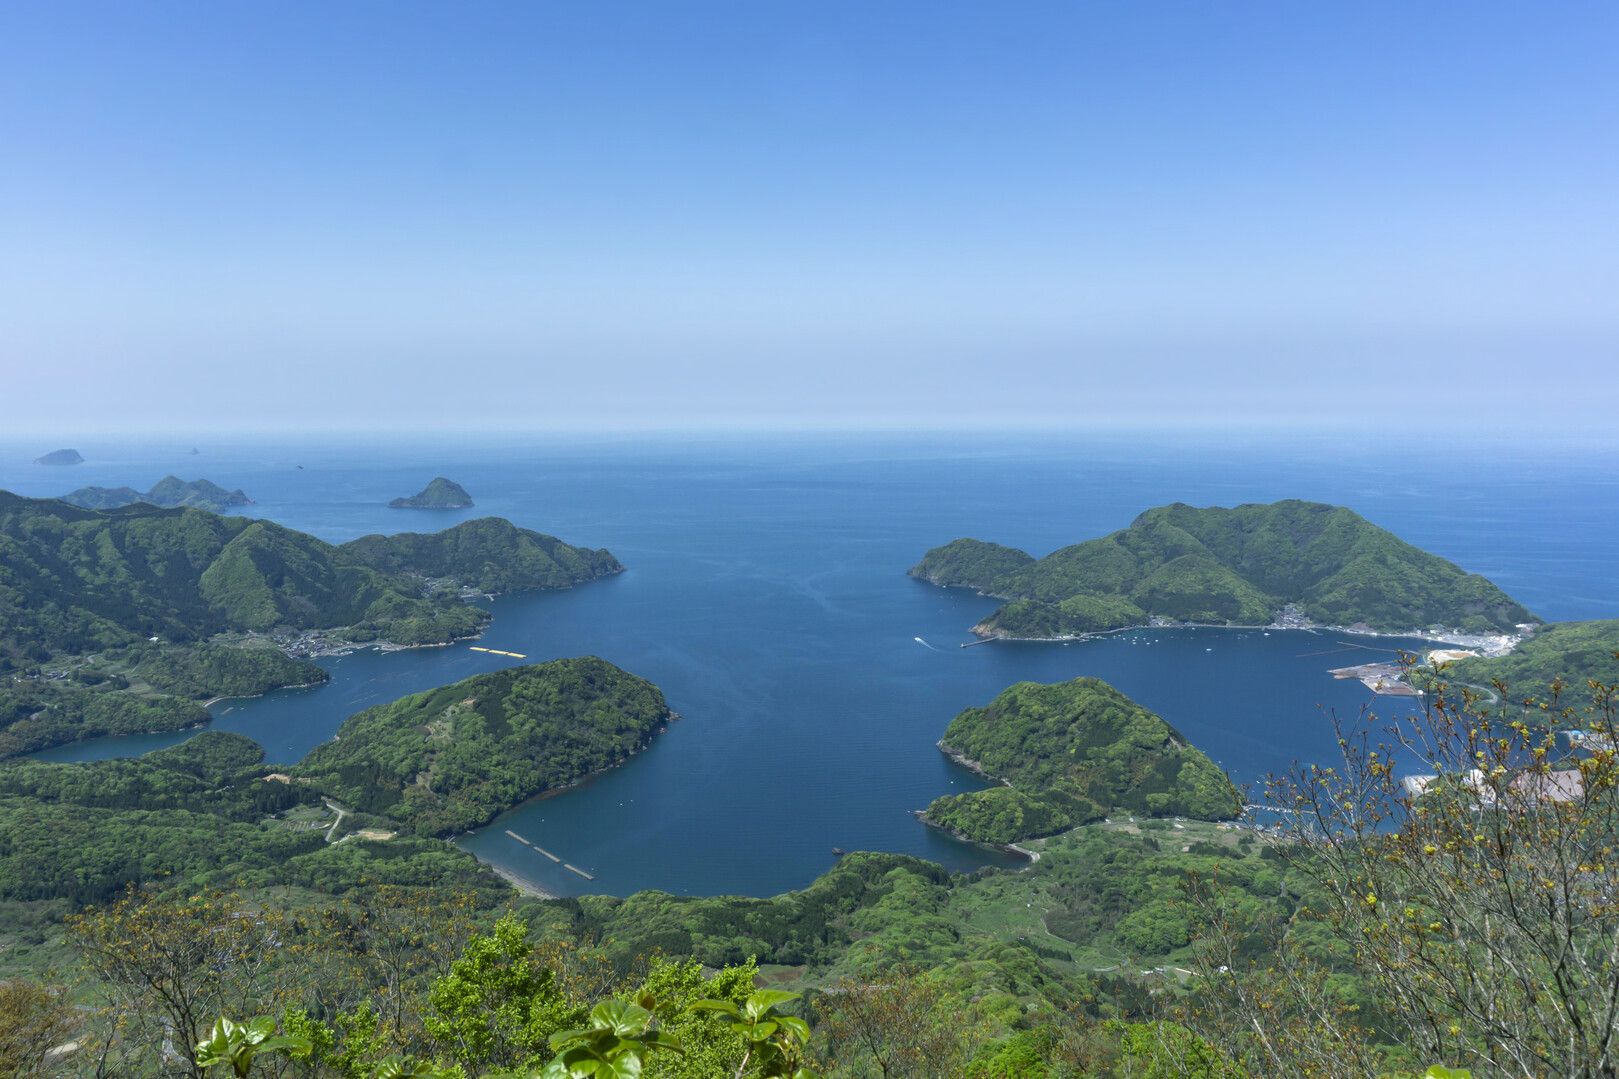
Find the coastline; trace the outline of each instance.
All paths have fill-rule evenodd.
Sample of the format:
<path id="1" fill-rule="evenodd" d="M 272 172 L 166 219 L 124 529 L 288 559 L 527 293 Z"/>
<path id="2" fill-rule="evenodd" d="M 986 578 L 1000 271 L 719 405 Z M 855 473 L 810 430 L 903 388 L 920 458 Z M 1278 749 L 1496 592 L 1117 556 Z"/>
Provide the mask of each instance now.
<path id="1" fill-rule="evenodd" d="M 984 628 L 993 614 L 968 630 L 978 639 L 973 644 L 1002 640 L 1023 642 L 1066 643 L 1143 629 L 1203 628 L 1260 631 L 1267 632 L 1288 630 L 1345 633 L 1378 638 L 1399 637 L 1420 639 L 1438 644 L 1451 644 L 1467 648 L 1485 648 L 1488 642 L 1502 642 L 1485 655 L 1496 656 L 1509 654 L 1515 647 L 1539 628 L 1526 633 L 1465 634 L 1459 631 L 1434 632 L 1429 630 L 1381 631 L 1362 626 L 1345 626 L 1313 623 L 1301 617 L 1296 621 L 1265 624 L 1203 623 L 1163 620 L 1055 636 L 1019 636 Z M 987 592 L 968 585 L 943 583 L 931 576 L 907 571 L 907 576 L 935 587 L 971 589 L 977 595 L 1009 602 L 1027 598 Z"/>
<path id="2" fill-rule="evenodd" d="M 944 825 L 931 819 L 925 810 L 912 810 L 913 816 L 927 827 L 932 827 L 949 835 L 957 841 L 971 846 L 1019 855 L 1027 859 L 1028 865 L 1023 866 L 1019 871 L 1025 870 L 1040 860 L 1041 853 L 1023 847 L 1015 843 L 996 843 L 971 839 L 956 829 Z"/>
<path id="3" fill-rule="evenodd" d="M 959 751 L 941 740 L 936 743 L 936 748 L 953 761 L 983 778 L 1009 788 L 1013 785 L 1009 780 L 989 773 L 980 762 L 967 757 Z"/>
<path id="4" fill-rule="evenodd" d="M 1508 655 L 1528 634 L 1471 635 L 1458 633 L 1434 633 L 1430 631 L 1378 631 L 1365 628 L 1318 624 L 1298 625 L 1269 624 L 1259 625 L 1179 622 L 1145 623 L 1060 636 L 1034 637 L 1015 636 L 1007 633 L 981 631 L 982 621 L 969 630 L 979 639 L 975 643 L 987 643 L 1000 640 L 1041 643 L 1067 643 L 1133 631 L 1153 629 L 1207 629 L 1273 632 L 1309 632 L 1337 633 L 1376 638 L 1398 638 L 1419 639 L 1436 644 L 1450 644 L 1462 647 L 1483 647 L 1482 642 L 1500 640 L 1506 644 L 1490 655 Z"/>
<path id="5" fill-rule="evenodd" d="M 493 872 L 504 880 L 520 893 L 543 899 L 558 899 L 563 897 L 550 891 L 530 880 L 518 874 L 492 862 L 482 862 L 482 864 L 489 866 Z"/>

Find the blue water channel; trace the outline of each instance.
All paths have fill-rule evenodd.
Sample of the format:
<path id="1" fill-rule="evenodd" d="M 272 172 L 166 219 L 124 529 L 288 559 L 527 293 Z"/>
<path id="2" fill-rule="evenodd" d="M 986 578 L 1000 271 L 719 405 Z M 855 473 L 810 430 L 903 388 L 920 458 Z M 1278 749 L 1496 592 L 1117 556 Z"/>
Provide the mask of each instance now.
<path id="1" fill-rule="evenodd" d="M 997 600 L 910 580 L 904 573 L 930 547 L 967 534 L 1040 553 L 1125 526 L 1140 509 L 1176 500 L 1205 505 L 1299 497 L 1346 504 L 1407 539 L 1487 575 L 1545 618 L 1619 617 L 1619 555 L 1604 541 L 1616 524 L 1613 460 L 1579 453 L 1438 465 L 1407 450 L 1346 452 L 1343 447 L 1085 442 L 978 438 L 973 440 L 516 441 L 496 446 L 204 446 L 197 456 L 158 446 L 80 447 L 88 464 L 54 472 L 6 462 L 0 486 L 37 496 L 88 483 L 145 487 L 168 472 L 244 488 L 259 504 L 242 510 L 340 542 L 372 531 L 435 530 L 473 516 L 497 515 L 580 544 L 610 547 L 629 571 L 567 592 L 501 596 L 490 605 L 495 619 L 482 641 L 384 654 L 369 649 L 326 661 L 330 684 L 215 704 L 213 726 L 256 738 L 274 762 L 293 763 L 358 709 L 509 664 L 593 653 L 658 683 L 682 718 L 632 761 L 578 789 L 520 807 L 460 842 L 474 853 L 562 894 L 662 889 L 676 893 L 765 895 L 803 886 L 834 862 L 833 847 L 913 853 L 958 869 L 1005 861 L 1005 855 L 952 841 L 911 816 L 935 797 L 983 785 L 934 748 L 950 718 L 1018 681 L 1100 676 L 1166 718 L 1243 782 L 1336 752 L 1331 715 L 1354 720 L 1368 705 L 1389 716 L 1408 705 L 1325 673 L 1422 642 L 1331 633 L 1193 629 L 1142 630 L 1070 644 L 1003 642 L 960 648 Z M 418 490 L 436 474 L 460 481 L 479 503 L 470 511 L 388 511 L 387 499 Z M 129 755 L 178 741 L 184 734 L 98 740 L 39 754 L 59 761 Z M 506 836 L 508 828 L 593 875 L 588 882 Z M 471 651 L 468 644 L 525 654 L 525 661 Z"/>

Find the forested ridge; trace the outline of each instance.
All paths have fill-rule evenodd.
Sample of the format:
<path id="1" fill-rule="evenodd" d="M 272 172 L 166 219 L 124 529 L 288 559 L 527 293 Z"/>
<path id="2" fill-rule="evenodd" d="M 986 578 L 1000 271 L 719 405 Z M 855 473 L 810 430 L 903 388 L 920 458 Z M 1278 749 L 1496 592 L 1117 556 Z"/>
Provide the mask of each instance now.
<path id="1" fill-rule="evenodd" d="M 1289 604 L 1313 622 L 1396 632 L 1439 626 L 1470 632 L 1512 632 L 1517 624 L 1539 620 L 1486 579 L 1401 540 L 1344 507 L 1290 500 L 1273 503 L 1199 509 L 1179 503 L 1145 511 L 1126 529 L 1053 552 L 1038 560 L 1019 550 L 964 537 L 928 552 L 909 574 L 943 586 L 963 586 L 1012 600 L 974 629 L 983 636 L 1056 637 L 1145 624 L 1154 618 L 1208 624 L 1268 625 Z"/>
<path id="2" fill-rule="evenodd" d="M 262 636 L 320 630 L 347 642 L 389 641 L 402 646 L 444 643 L 477 634 L 490 615 L 462 599 L 462 588 L 483 592 L 566 588 L 624 568 L 608 551 L 568 546 L 558 539 L 492 518 L 469 521 L 436 534 L 373 535 L 337 546 L 267 521 L 222 516 L 196 508 L 163 509 L 143 502 L 101 511 L 0 491 L 0 758 L 100 735 L 171 730 L 207 721 L 203 710 L 164 697 L 254 696 L 275 688 L 325 681 L 328 675 L 312 663 L 287 659 Z"/>
<path id="3" fill-rule="evenodd" d="M 205 479 L 186 482 L 170 474 L 144 493 L 126 486 L 111 488 L 92 486 L 78 489 L 60 497 L 61 501 L 83 508 L 101 510 L 144 502 L 163 508 L 194 507 L 217 513 L 227 508 L 253 504 L 241 489 L 229 491 Z"/>
<path id="4" fill-rule="evenodd" d="M 202 640 L 224 631 L 343 628 L 353 640 L 391 639 L 400 644 L 439 643 L 472 633 L 487 617 L 451 592 L 424 593 L 422 578 L 449 578 L 479 587 L 491 583 L 513 588 L 563 587 L 623 568 L 607 552 L 573 548 L 553 538 L 496 520 L 469 521 L 436 536 L 375 536 L 336 546 L 268 521 L 222 516 L 195 509 L 162 509 L 140 504 L 104 511 L 79 509 L 56 500 L 28 499 L 0 491 L 0 660 L 39 660 L 53 652 L 81 653 L 151 637 L 178 642 Z"/>

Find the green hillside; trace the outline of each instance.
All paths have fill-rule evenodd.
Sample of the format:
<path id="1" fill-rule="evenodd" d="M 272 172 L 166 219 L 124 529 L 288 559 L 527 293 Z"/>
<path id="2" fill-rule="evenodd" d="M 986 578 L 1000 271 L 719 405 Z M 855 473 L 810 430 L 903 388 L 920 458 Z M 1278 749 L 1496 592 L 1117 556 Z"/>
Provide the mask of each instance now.
<path id="1" fill-rule="evenodd" d="M 1178 503 L 1145 511 L 1126 529 L 1059 550 L 1037 561 L 1019 550 L 964 538 L 931 550 L 909 574 L 943 586 L 969 587 L 1012 600 L 974 629 L 983 636 L 1056 637 L 1143 624 L 1154 618 L 1213 624 L 1261 625 L 1270 623 L 1284 606 L 1296 605 L 1309 620 L 1327 625 L 1362 625 L 1375 631 L 1396 632 L 1440 626 L 1471 632 L 1511 631 L 1517 624 L 1539 620 L 1486 579 L 1410 545 L 1344 507 L 1292 500 L 1273 503 L 1199 509 Z"/>
<path id="2" fill-rule="evenodd" d="M 328 844 L 325 832 L 336 818 L 315 786 L 266 778 L 262 748 L 243 735 L 207 730 L 177 746 L 135 758 L 68 763 L 16 760 L 0 764 L 0 903 L 69 900 L 73 906 L 111 901 L 131 883 L 196 888 L 298 886 L 335 892 L 382 883 L 493 890 L 504 886 L 469 856 L 438 841 L 400 836 L 384 842 L 355 838 Z M 351 813 L 342 827 L 345 835 L 358 821 Z"/>
<path id="3" fill-rule="evenodd" d="M 989 775 L 1012 785 L 940 798 L 927 809 L 927 819 L 977 841 L 1005 843 L 1055 832 L 1099 818 L 1116 809 L 1147 816 L 1175 815 L 1207 820 L 1229 819 L 1240 809 L 1236 789 L 1214 763 L 1161 718 L 1099 679 L 1081 678 L 1058 685 L 1021 682 L 1002 692 L 986 707 L 966 709 L 950 723 L 939 748 L 973 763 Z"/>
<path id="4" fill-rule="evenodd" d="M 1619 619 L 1546 624 L 1504 656 L 1470 658 L 1452 662 L 1443 669 L 1437 680 L 1451 684 L 1493 688 L 1498 679 L 1507 689 L 1500 706 L 1515 713 L 1525 701 L 1553 705 L 1550 686 L 1557 680 L 1565 685 L 1555 701 L 1556 710 L 1572 709 L 1567 721 L 1578 727 L 1584 713 L 1596 703 L 1589 683 L 1593 680 L 1606 686 L 1619 685 Z M 1419 668 L 1412 673 L 1412 680 L 1425 683 L 1432 679 Z"/>
<path id="5" fill-rule="evenodd" d="M 423 835 L 457 832 L 486 822 L 501 811 L 535 795 L 565 786 L 593 772 L 619 763 L 644 747 L 671 715 L 658 687 L 593 656 L 494 671 L 366 710 L 345 721 L 334 740 L 316 747 L 295 771 L 346 804 L 366 812 L 386 816 Z"/>
<path id="6" fill-rule="evenodd" d="M 516 588 L 561 587 L 623 568 L 605 551 L 588 551 L 494 519 L 465 523 L 436 536 L 369 537 L 339 547 L 262 519 L 220 516 L 197 509 L 166 509 L 140 504 L 101 512 L 0 492 L 0 669 L 62 653 L 82 653 L 157 636 L 163 642 L 199 641 L 225 631 L 339 629 L 352 640 L 389 639 L 405 645 L 445 642 L 474 633 L 488 617 L 447 589 L 428 595 L 423 578 Z"/>
<path id="7" fill-rule="evenodd" d="M 555 537 L 521 529 L 500 518 L 481 518 L 432 534 L 404 533 L 391 536 L 369 535 L 340 546 L 342 560 L 392 574 L 411 573 L 431 578 L 450 578 L 489 593 L 537 589 L 563 589 L 598 577 L 622 572 L 624 567 L 609 551 L 570 546 Z"/>
<path id="8" fill-rule="evenodd" d="M 122 691 L 122 686 L 105 684 L 92 687 L 72 682 L 0 679 L 0 759 L 80 740 L 112 735 L 180 730 L 206 723 L 210 718 L 207 710 L 193 700 L 170 696 L 145 697 Z"/>

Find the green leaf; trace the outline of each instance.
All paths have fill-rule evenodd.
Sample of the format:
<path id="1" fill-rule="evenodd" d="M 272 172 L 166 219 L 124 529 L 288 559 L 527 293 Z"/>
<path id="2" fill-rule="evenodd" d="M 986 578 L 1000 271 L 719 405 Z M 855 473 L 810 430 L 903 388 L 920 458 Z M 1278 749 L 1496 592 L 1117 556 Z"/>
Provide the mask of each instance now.
<path id="1" fill-rule="evenodd" d="M 750 995 L 746 1003 L 750 1008 L 757 1004 L 766 1010 L 788 1001 L 799 999 L 799 994 L 795 993 L 777 990 L 760 990 Z"/>

